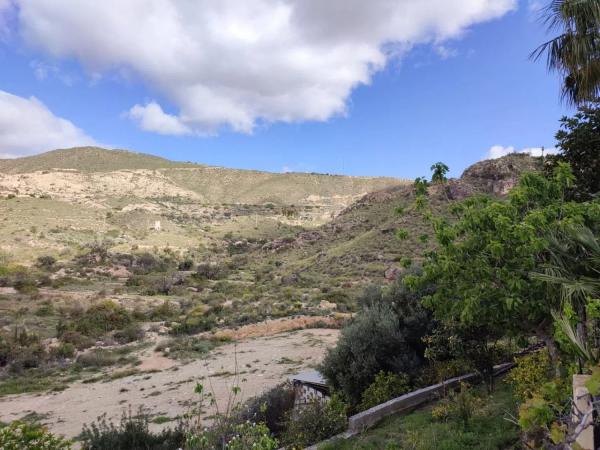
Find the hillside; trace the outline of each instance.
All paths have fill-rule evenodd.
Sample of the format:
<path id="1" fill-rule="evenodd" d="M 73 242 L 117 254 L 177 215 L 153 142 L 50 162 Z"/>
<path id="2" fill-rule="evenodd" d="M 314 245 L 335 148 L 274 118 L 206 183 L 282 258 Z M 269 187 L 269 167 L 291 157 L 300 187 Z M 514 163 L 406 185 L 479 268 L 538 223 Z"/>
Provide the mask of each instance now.
<path id="1" fill-rule="evenodd" d="M 404 263 L 410 260 L 419 261 L 432 245 L 430 227 L 421 214 L 413 209 L 414 191 L 412 186 L 395 186 L 368 194 L 344 210 L 330 222 L 313 231 L 299 233 L 293 240 L 278 239 L 265 244 L 261 251 L 280 264 L 274 275 L 289 283 L 306 286 L 318 284 L 326 278 L 328 283 L 336 281 L 341 290 L 350 285 L 360 285 L 394 279 Z M 516 183 L 522 173 L 541 169 L 539 159 L 521 154 L 512 154 L 499 159 L 479 162 L 467 168 L 459 179 L 452 179 L 444 186 L 430 186 L 428 195 L 429 203 L 435 213 L 446 216 L 449 203 L 476 194 L 499 196 L 505 195 Z M 395 232 L 399 229 L 407 230 L 409 237 L 405 240 L 397 239 Z"/>
<path id="2" fill-rule="evenodd" d="M 53 151 L 30 157 L 0 160 L 0 194 L 12 192 L 27 195 L 47 195 L 78 201 L 77 196 L 91 195 L 99 199 L 126 194 L 141 198 L 168 196 L 189 198 L 211 204 L 238 203 L 260 204 L 269 202 L 282 205 L 303 204 L 317 205 L 321 204 L 345 206 L 358 197 L 368 192 L 403 183 L 398 179 L 382 177 L 357 177 L 302 173 L 271 173 L 258 171 L 230 169 L 183 162 L 176 162 L 150 155 L 122 150 L 111 150 L 89 147 Z"/>
<path id="3" fill-rule="evenodd" d="M 32 156 L 12 159 L 0 159 L 0 172 L 8 174 L 18 174 L 57 169 L 75 170 L 83 173 L 100 172 L 107 172 L 119 170 L 145 169 L 150 170 L 171 167 L 193 167 L 198 165 L 187 163 L 174 162 L 166 159 L 146 154 L 122 150 L 111 150 L 95 147 L 79 147 L 81 148 L 59 149 Z"/>
<path id="4" fill-rule="evenodd" d="M 228 233 L 242 234 L 246 238 L 271 238 L 295 232 L 296 227 L 316 227 L 328 222 L 350 204 L 369 192 L 408 183 L 398 179 L 379 177 L 355 177 L 297 173 L 271 173 L 213 167 L 196 164 L 175 162 L 149 155 L 119 150 L 109 150 L 88 147 L 54 151 L 31 157 L 0 161 L 0 215 L 4 217 L 3 232 L 0 238 L 0 252 L 11 254 L 16 260 L 27 261 L 40 252 L 53 254 L 68 253 L 94 240 L 111 239 L 122 251 L 134 246 L 143 249 L 168 245 L 181 250 L 197 246 L 210 247 L 223 245 L 222 236 Z M 157 221 L 161 224 L 160 233 L 151 233 Z"/>

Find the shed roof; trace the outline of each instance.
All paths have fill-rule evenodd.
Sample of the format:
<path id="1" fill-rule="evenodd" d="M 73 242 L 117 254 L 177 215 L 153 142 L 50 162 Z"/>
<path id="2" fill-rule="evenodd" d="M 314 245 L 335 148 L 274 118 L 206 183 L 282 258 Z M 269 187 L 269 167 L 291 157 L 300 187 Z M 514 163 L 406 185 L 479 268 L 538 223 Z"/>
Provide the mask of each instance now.
<path id="1" fill-rule="evenodd" d="M 321 373 L 316 370 L 306 370 L 299 373 L 288 378 L 294 382 L 297 382 L 305 384 L 309 384 L 326 387 L 327 383 L 325 379 Z"/>

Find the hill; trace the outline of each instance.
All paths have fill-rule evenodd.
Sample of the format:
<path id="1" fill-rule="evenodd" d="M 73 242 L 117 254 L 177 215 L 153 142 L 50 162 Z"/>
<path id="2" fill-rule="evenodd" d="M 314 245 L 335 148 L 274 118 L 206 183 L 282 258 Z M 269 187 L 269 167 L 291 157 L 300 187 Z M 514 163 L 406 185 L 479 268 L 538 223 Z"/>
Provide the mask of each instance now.
<path id="1" fill-rule="evenodd" d="M 391 187 L 368 194 L 344 210 L 331 221 L 315 230 L 299 233 L 292 239 L 277 239 L 264 245 L 261 251 L 270 255 L 269 259 L 278 261 L 274 276 L 285 283 L 306 286 L 332 284 L 347 292 L 349 286 L 383 282 L 394 279 L 405 263 L 421 260 L 428 249 L 432 247 L 430 226 L 419 212 L 412 207 L 414 200 L 414 190 L 412 186 L 403 185 Z M 459 179 L 452 179 L 444 186 L 430 186 L 428 194 L 429 204 L 436 214 L 447 215 L 450 203 L 472 195 L 481 194 L 502 197 L 515 185 L 523 172 L 541 170 L 541 160 L 522 154 L 512 154 L 499 159 L 481 161 L 467 168 Z M 408 238 L 402 241 L 395 236 L 398 229 L 404 229 L 408 234 Z"/>
<path id="2" fill-rule="evenodd" d="M 356 177 L 333 175 L 301 173 L 272 173 L 250 170 L 229 169 L 182 162 L 176 162 L 150 155 L 121 150 L 109 150 L 91 147 L 52 151 L 34 156 L 0 161 L 0 193 L 14 193 L 22 195 L 46 196 L 80 202 L 83 196 L 92 197 L 97 203 L 125 195 L 140 198 L 179 197 L 210 204 L 241 203 L 255 204 L 272 203 L 283 205 L 302 204 L 345 207 L 365 193 L 406 182 L 398 179 L 382 177 Z"/>
<path id="3" fill-rule="evenodd" d="M 183 250 L 192 246 L 220 246 L 226 233 L 242 234 L 246 238 L 271 238 L 293 232 L 299 227 L 315 227 L 326 223 L 355 201 L 369 192 L 409 183 L 405 180 L 381 177 L 361 177 L 300 173 L 277 173 L 232 169 L 171 161 L 154 156 L 126 151 L 87 147 L 53 151 L 36 156 L 0 161 L 0 212 L 4 218 L 4 232 L 0 239 L 0 250 L 24 261 L 40 252 L 59 253 L 84 245 L 92 240 L 112 238 L 124 250 L 133 245 L 143 249 L 170 245 Z M 161 223 L 160 233 L 149 233 L 157 222 Z"/>
<path id="4" fill-rule="evenodd" d="M 156 156 L 124 150 L 109 150 L 97 147 L 79 147 L 81 148 L 59 149 L 32 156 L 12 159 L 0 159 L 0 172 L 8 174 L 18 174 L 57 169 L 75 170 L 83 173 L 100 172 L 107 172 L 119 170 L 144 169 L 148 170 L 171 167 L 195 167 L 193 163 L 183 163 L 170 161 Z"/>

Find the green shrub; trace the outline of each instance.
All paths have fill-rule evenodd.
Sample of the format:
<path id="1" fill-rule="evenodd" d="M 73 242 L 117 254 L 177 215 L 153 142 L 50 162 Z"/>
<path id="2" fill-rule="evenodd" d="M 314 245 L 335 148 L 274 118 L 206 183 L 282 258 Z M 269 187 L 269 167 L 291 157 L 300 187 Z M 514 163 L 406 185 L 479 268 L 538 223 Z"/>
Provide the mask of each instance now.
<path id="1" fill-rule="evenodd" d="M 106 415 L 99 417 L 97 421 L 89 425 L 85 425 L 81 434 L 82 450 L 172 450 L 183 447 L 185 436 L 181 425 L 174 429 L 168 428 L 155 434 L 149 430 L 150 418 L 146 411 L 140 408 L 136 414 L 132 414 L 131 410 L 124 412 L 118 425 L 106 420 Z"/>
<path id="2" fill-rule="evenodd" d="M 226 268 L 213 263 L 202 263 L 197 266 L 195 277 L 201 280 L 216 280 L 224 278 L 227 276 L 227 270 Z"/>
<path id="3" fill-rule="evenodd" d="M 45 428 L 39 425 L 16 421 L 4 427 L 0 427 L 0 449 L 5 450 L 69 450 L 72 448 L 70 442 L 52 434 Z"/>
<path id="4" fill-rule="evenodd" d="M 78 319 L 74 325 L 76 331 L 88 336 L 99 336 L 111 331 L 124 328 L 132 324 L 133 320 L 132 316 L 125 308 L 114 302 L 107 300 L 92 306 Z"/>
<path id="5" fill-rule="evenodd" d="M 156 347 L 155 351 L 166 353 L 168 348 L 168 356 L 181 359 L 193 359 L 198 357 L 204 355 L 219 345 L 218 340 L 207 339 L 196 337 L 178 337 L 160 342 Z"/>
<path id="6" fill-rule="evenodd" d="M 113 365 L 121 363 L 125 363 L 132 362 L 131 357 L 127 357 L 121 354 L 117 351 L 112 351 L 104 349 L 93 349 L 78 356 L 77 361 L 78 364 L 83 367 L 99 368 Z"/>
<path id="7" fill-rule="evenodd" d="M 42 268 L 47 270 L 52 268 L 56 262 L 56 258 L 52 257 L 54 256 L 46 255 L 48 256 L 39 256 L 37 259 L 37 265 Z"/>
<path id="8" fill-rule="evenodd" d="M 338 396 L 333 395 L 331 399 L 327 401 L 316 397 L 297 411 L 289 414 L 285 426 L 285 431 L 282 438 L 285 444 L 296 447 L 302 448 L 323 440 L 340 433 L 346 429 L 347 423 L 347 417 L 346 415 L 347 405 L 341 401 Z"/>
<path id="9" fill-rule="evenodd" d="M 552 371 L 551 363 L 548 352 L 545 349 L 516 359 L 516 367 L 507 375 L 507 381 L 512 385 L 516 397 L 519 401 L 524 402 L 533 397 L 534 393 L 539 390 L 544 383 L 550 380 L 550 375 Z"/>
<path id="10" fill-rule="evenodd" d="M 77 350 L 83 350 L 88 348 L 94 345 L 94 340 L 89 337 L 84 335 L 77 331 L 71 330 L 64 331 L 58 331 L 60 342 L 66 343 L 74 345 Z"/>
<path id="11" fill-rule="evenodd" d="M 18 328 L 12 333 L 0 336 L 0 367 L 8 367 L 9 372 L 16 374 L 20 373 L 24 370 L 38 367 L 47 361 L 49 356 L 38 335 L 30 333 L 24 328 Z"/>
<path id="12" fill-rule="evenodd" d="M 358 409 L 363 411 L 406 393 L 410 390 L 410 384 L 408 376 L 404 374 L 399 375 L 392 373 L 387 373 L 382 371 L 377 374 L 373 382 L 362 394 L 362 399 Z"/>
<path id="13" fill-rule="evenodd" d="M 361 402 L 361 395 L 373 381 L 379 372 L 405 373 L 410 376 L 415 375 L 423 364 L 424 349 L 420 338 L 429 326 L 427 320 L 416 320 L 421 315 L 408 313 L 400 318 L 392 305 L 383 303 L 366 308 L 348 325 L 342 329 L 341 335 L 335 348 L 329 350 L 321 366 L 321 371 L 334 388 L 341 391 L 346 399 L 354 406 Z"/>
<path id="14" fill-rule="evenodd" d="M 74 345 L 70 343 L 61 342 L 57 347 L 52 348 L 51 352 L 53 357 L 61 359 L 71 358 L 76 354 L 76 349 Z"/>
<path id="15" fill-rule="evenodd" d="M 212 428 L 199 433 L 191 433 L 187 436 L 185 444 L 185 450 L 213 450 L 219 448 L 226 450 L 275 450 L 279 447 L 278 441 L 271 436 L 268 428 L 265 424 L 246 421 L 242 423 L 233 425 L 228 435 L 222 435 Z"/>
<path id="16" fill-rule="evenodd" d="M 125 344 L 133 342 L 144 338 L 145 333 L 139 324 L 135 323 L 128 326 L 121 330 L 117 330 L 114 334 L 114 338 L 116 339 L 119 344 Z"/>
<path id="17" fill-rule="evenodd" d="M 250 399 L 243 405 L 239 413 L 242 420 L 247 420 L 255 422 L 263 422 L 275 436 L 279 436 L 284 430 L 284 424 L 286 417 L 293 409 L 295 397 L 295 393 L 292 384 L 287 382 L 278 385 L 272 388 L 260 395 Z"/>

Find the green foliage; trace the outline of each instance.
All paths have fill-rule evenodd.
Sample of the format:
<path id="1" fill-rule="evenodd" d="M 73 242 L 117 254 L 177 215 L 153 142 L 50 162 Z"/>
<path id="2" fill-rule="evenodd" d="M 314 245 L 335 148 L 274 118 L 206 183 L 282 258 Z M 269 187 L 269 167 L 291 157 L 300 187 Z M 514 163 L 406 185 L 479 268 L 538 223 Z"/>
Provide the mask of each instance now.
<path id="1" fill-rule="evenodd" d="M 70 442 L 49 432 L 46 428 L 36 424 L 15 421 L 4 427 L 0 427 L 0 449 L 5 450 L 69 450 L 72 448 Z"/>
<path id="2" fill-rule="evenodd" d="M 111 331 L 124 328 L 132 324 L 133 318 L 127 309 L 112 301 L 107 300 L 91 306 L 81 317 L 77 319 L 73 325 L 75 330 L 85 335 L 97 337 Z"/>
<path id="3" fill-rule="evenodd" d="M 358 407 L 359 410 L 363 411 L 397 397 L 409 391 L 410 389 L 410 379 L 404 374 L 399 375 L 391 373 L 387 373 L 382 371 L 377 374 L 374 381 L 367 388 L 362 394 L 361 402 Z"/>
<path id="4" fill-rule="evenodd" d="M 52 256 L 48 255 L 44 256 L 39 256 L 37 259 L 37 265 L 42 268 L 47 269 L 49 269 L 53 267 L 56 262 L 56 258 Z"/>
<path id="5" fill-rule="evenodd" d="M 600 202 L 578 203 L 564 201 L 566 191 L 574 178 L 568 165 L 559 165 L 551 179 L 532 173 L 523 175 L 517 187 L 512 190 L 507 201 L 495 201 L 481 197 L 468 199 L 457 207 L 458 221 L 451 225 L 437 219 L 434 224 L 439 250 L 433 253 L 425 265 L 426 281 L 436 281 L 437 291 L 426 301 L 441 321 L 482 329 L 486 334 L 479 337 L 492 341 L 505 335 L 534 332 L 547 335 L 551 333 L 552 311 L 561 304 L 558 298 L 549 297 L 542 281 L 532 278 L 531 274 L 544 260 L 548 243 L 548 233 L 574 223 L 600 224 Z"/>
<path id="6" fill-rule="evenodd" d="M 562 96 L 571 104 L 586 104 L 590 102 L 597 102 L 600 96 L 600 75 L 598 69 L 598 42 L 600 38 L 600 4 L 594 0 L 555 0 L 550 2 L 545 9 L 543 18 L 548 27 L 548 31 L 553 32 L 560 31 L 559 35 L 539 46 L 531 55 L 535 59 L 545 56 L 549 70 L 557 72 L 562 78 Z"/>
<path id="7" fill-rule="evenodd" d="M 154 351 L 162 352 L 173 358 L 182 359 L 196 359 L 205 355 L 219 345 L 219 341 L 215 339 L 208 339 L 197 337 L 188 337 L 182 336 L 160 342 L 156 347 Z"/>
<path id="8" fill-rule="evenodd" d="M 550 381 L 552 366 L 547 350 L 542 350 L 516 359 L 516 366 L 508 375 L 506 379 L 513 387 L 516 398 L 522 402 L 532 398 L 534 395 L 544 383 Z"/>
<path id="9" fill-rule="evenodd" d="M 428 182 L 426 178 L 424 177 L 417 177 L 414 182 L 414 185 L 415 193 L 417 197 L 421 196 L 425 196 L 427 193 Z"/>
<path id="10" fill-rule="evenodd" d="M 565 379 L 556 379 L 547 382 L 539 386 L 537 390 L 523 403 L 519 406 L 518 417 L 518 421 L 521 428 L 525 433 L 526 440 L 533 439 L 534 443 L 530 444 L 533 448 L 544 448 L 543 439 L 553 439 L 553 434 L 556 438 L 556 432 L 561 426 L 562 419 L 570 412 L 572 392 L 569 380 Z"/>
<path id="11" fill-rule="evenodd" d="M 24 327 L 15 327 L 14 332 L 7 334 L 0 334 L 0 368 L 7 367 L 9 371 L 14 374 L 18 374 L 27 369 L 37 368 L 49 360 L 50 356 L 47 351 L 40 338 L 37 334 L 29 332 Z"/>
<path id="12" fill-rule="evenodd" d="M 334 388 L 342 392 L 345 398 L 353 406 L 360 404 L 362 392 L 374 381 L 377 374 L 381 371 L 414 376 L 422 366 L 424 361 L 425 346 L 422 339 L 432 328 L 433 324 L 429 312 L 421 306 L 421 297 L 430 290 L 426 288 L 412 292 L 404 283 L 404 277 L 400 277 L 385 293 L 376 288 L 367 288 L 359 302 L 364 309 L 341 331 L 341 335 L 335 348 L 329 350 L 321 366 L 321 371 Z"/>
<path id="13" fill-rule="evenodd" d="M 285 432 L 282 439 L 285 444 L 294 448 L 302 448 L 323 440 L 335 435 L 345 430 L 347 425 L 347 418 L 346 413 L 347 407 L 335 393 L 329 400 L 325 400 L 318 398 L 314 398 L 301 408 L 293 413 L 288 415 L 288 419 L 285 426 Z"/>
<path id="14" fill-rule="evenodd" d="M 293 386 L 289 382 L 280 384 L 270 389 L 262 394 L 252 398 L 245 403 L 240 410 L 239 415 L 243 420 L 248 420 L 254 422 L 263 422 L 275 436 L 279 436 L 284 430 L 284 423 L 286 416 L 290 414 L 294 405 L 295 393 Z"/>
<path id="15" fill-rule="evenodd" d="M 556 137 L 561 153 L 556 156 L 549 158 L 549 167 L 554 168 L 559 161 L 570 163 L 575 177 L 575 181 L 572 193 L 575 199 L 582 200 L 589 199 L 600 191 L 600 141 L 598 137 L 600 133 L 600 108 L 597 104 L 593 107 L 586 106 L 579 108 L 578 112 L 572 117 L 562 117 L 561 122 L 561 129 L 557 132 Z"/>
<path id="16" fill-rule="evenodd" d="M 409 414 L 399 414 L 388 417 L 375 427 L 347 440 L 342 439 L 320 446 L 318 450 L 385 450 L 389 449 L 432 450 L 468 450 L 517 449 L 519 442 L 518 427 L 505 418 L 515 412 L 515 403 L 508 386 L 501 384 L 492 396 L 486 396 L 476 403 L 469 425 L 466 429 L 456 415 L 449 413 L 441 417 L 433 417 L 432 410 L 438 408 L 439 403 L 419 409 Z M 449 411 L 450 405 L 449 401 L 444 403 Z M 478 392 L 472 395 L 482 397 Z"/>
<path id="17" fill-rule="evenodd" d="M 448 166 L 442 162 L 437 162 L 431 166 L 430 170 L 432 171 L 432 177 L 431 179 L 432 183 L 442 183 L 447 180 L 446 175 L 449 170 Z"/>
<path id="18" fill-rule="evenodd" d="M 107 421 L 105 414 L 90 425 L 85 425 L 81 434 L 82 450 L 170 450 L 182 447 L 185 439 L 183 430 L 180 426 L 173 430 L 168 428 L 156 433 L 149 431 L 150 419 L 147 411 L 140 408 L 135 415 L 131 410 L 124 412 L 119 423 L 115 425 L 112 421 Z"/>

